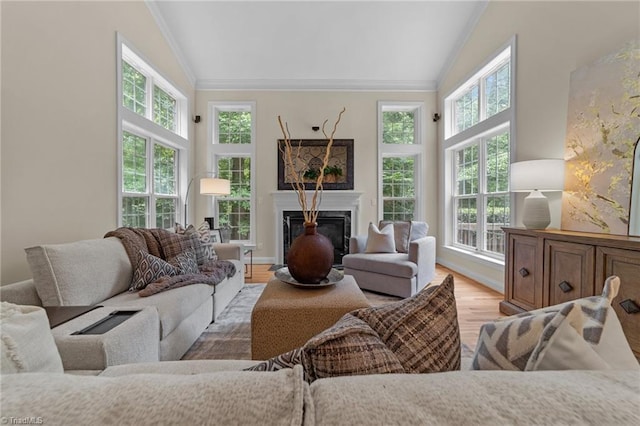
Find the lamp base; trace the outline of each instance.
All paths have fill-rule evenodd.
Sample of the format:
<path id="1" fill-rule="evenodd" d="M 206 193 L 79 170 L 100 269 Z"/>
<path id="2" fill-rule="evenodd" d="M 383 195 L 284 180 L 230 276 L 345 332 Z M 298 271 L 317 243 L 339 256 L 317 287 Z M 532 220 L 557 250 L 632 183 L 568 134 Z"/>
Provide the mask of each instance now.
<path id="1" fill-rule="evenodd" d="M 548 200 L 540 191 L 534 190 L 524 199 L 524 210 L 522 222 L 527 229 L 546 229 L 551 222 L 549 205 Z"/>

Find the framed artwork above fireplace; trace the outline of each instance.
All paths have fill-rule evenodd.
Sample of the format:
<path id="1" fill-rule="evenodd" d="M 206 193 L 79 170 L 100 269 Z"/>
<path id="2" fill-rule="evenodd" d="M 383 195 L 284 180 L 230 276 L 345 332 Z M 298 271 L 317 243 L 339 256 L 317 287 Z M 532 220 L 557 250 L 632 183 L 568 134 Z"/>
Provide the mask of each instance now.
<path id="1" fill-rule="evenodd" d="M 302 174 L 306 190 L 314 190 L 316 179 L 320 171 L 326 151 L 328 141 L 324 139 L 306 139 L 290 140 L 295 155 L 299 149 L 299 156 L 295 160 L 295 170 L 289 170 L 282 158 L 281 149 L 284 145 L 284 139 L 278 139 L 278 190 L 292 190 L 292 179 L 293 173 Z M 354 139 L 334 139 L 327 168 L 325 170 L 325 177 L 323 183 L 323 190 L 354 190 L 353 151 Z"/>

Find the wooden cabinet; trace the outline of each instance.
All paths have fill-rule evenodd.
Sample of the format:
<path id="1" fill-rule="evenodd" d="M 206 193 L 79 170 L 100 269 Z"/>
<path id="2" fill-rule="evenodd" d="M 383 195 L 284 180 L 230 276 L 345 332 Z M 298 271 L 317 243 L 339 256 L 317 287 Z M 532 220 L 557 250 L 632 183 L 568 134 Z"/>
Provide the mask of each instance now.
<path id="1" fill-rule="evenodd" d="M 504 228 L 506 235 L 505 300 L 500 303 L 500 311 L 509 315 L 602 293 L 604 282 L 608 276 L 615 275 L 620 276 L 621 286 L 618 296 L 614 299 L 612 304 L 619 318 L 626 336 L 636 356 L 640 357 L 640 238 L 554 230 L 530 230 L 515 228 Z"/>

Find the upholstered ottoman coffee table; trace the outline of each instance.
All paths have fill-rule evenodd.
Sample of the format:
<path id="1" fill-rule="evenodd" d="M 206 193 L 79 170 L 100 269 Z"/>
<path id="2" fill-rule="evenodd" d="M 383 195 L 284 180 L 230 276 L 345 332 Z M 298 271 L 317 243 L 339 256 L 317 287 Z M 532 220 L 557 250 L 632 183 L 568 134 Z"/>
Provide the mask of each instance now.
<path id="1" fill-rule="evenodd" d="M 253 360 L 265 360 L 303 345 L 309 338 L 330 327 L 345 314 L 353 310 L 371 306 L 352 276 L 346 275 L 343 279 L 334 285 L 316 288 L 302 288 L 285 283 L 274 277 L 269 282 L 253 309 L 251 321 L 251 334 L 252 356 Z"/>

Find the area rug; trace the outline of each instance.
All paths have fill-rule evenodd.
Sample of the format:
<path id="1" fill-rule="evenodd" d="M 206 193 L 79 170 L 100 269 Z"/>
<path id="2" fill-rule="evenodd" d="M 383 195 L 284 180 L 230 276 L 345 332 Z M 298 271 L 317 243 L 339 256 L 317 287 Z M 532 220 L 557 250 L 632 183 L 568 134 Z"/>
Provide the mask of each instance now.
<path id="1" fill-rule="evenodd" d="M 244 286 L 219 316 L 215 323 L 210 324 L 207 328 L 182 358 L 186 360 L 203 359 L 251 359 L 251 311 L 265 287 L 265 284 L 249 284 Z M 402 298 L 370 292 L 365 290 L 363 292 L 371 304 L 375 306 L 400 300 Z M 468 356 L 473 353 L 469 348 L 463 345 L 463 355 Z"/>

